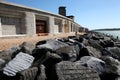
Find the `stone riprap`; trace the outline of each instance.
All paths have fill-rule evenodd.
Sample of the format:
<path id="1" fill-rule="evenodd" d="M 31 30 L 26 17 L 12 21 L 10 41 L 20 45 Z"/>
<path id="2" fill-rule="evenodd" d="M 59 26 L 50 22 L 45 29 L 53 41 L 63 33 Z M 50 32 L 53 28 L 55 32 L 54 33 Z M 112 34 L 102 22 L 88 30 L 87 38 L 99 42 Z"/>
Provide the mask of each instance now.
<path id="1" fill-rule="evenodd" d="M 99 76 L 95 70 L 85 67 L 78 63 L 67 61 L 63 61 L 57 64 L 56 65 L 56 71 L 58 76 L 58 80 L 100 80 Z"/>
<path id="2" fill-rule="evenodd" d="M 25 42 L 18 46 L 15 46 L 7 50 L 1 51 L 0 54 L 0 80 L 48 80 L 119 80 L 120 74 L 120 49 L 120 45 L 119 47 L 120 41 L 116 39 L 115 39 L 110 36 L 103 34 L 91 32 L 88 33 L 83 35 L 71 36 L 64 38 L 54 39 L 50 39 L 39 41 L 35 44 L 35 45 L 29 42 Z M 29 67 L 24 69 L 22 65 L 25 64 L 25 63 L 31 61 L 27 57 L 22 60 L 23 61 L 15 60 L 15 63 L 14 60 L 17 56 L 19 56 L 19 53 L 23 53 L 29 56 L 30 56 L 34 57 L 34 61 L 29 63 L 30 66 Z M 13 66 L 17 65 L 15 68 L 9 69 L 9 70 L 11 73 L 4 74 L 6 66 L 11 67 L 8 65 L 11 61 L 14 63 Z M 15 75 L 13 76 L 11 76 L 11 75 L 12 71 L 16 71 L 17 70 L 17 71 Z M 18 61 L 19 64 L 22 64 L 20 65 L 19 66 L 16 61 Z M 18 70 L 18 69 L 22 69 L 20 70 Z"/>

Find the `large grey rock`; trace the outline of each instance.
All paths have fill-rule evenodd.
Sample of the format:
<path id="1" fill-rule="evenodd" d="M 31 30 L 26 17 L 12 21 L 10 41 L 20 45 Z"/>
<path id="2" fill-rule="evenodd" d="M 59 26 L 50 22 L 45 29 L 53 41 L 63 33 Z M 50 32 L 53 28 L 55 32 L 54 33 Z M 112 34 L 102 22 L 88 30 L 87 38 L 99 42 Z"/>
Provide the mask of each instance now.
<path id="1" fill-rule="evenodd" d="M 116 55 L 120 56 L 120 48 L 116 47 L 108 47 L 107 49 L 115 54 L 118 54 Z"/>
<path id="2" fill-rule="evenodd" d="M 104 62 L 105 60 L 106 65 L 106 69 L 107 73 L 113 73 L 119 75 L 120 75 L 120 62 L 116 59 L 113 58 L 109 56 L 105 56 L 101 58 Z"/>
<path id="3" fill-rule="evenodd" d="M 88 39 L 92 38 L 93 34 L 89 33 L 90 34 L 87 33 L 81 36 L 84 37 L 82 38 Z"/>
<path id="4" fill-rule="evenodd" d="M 83 38 L 83 42 L 82 43 L 86 46 L 90 45 L 89 44 L 87 39 Z"/>
<path id="5" fill-rule="evenodd" d="M 111 40 L 101 40 L 100 43 L 101 46 L 105 48 L 108 47 L 114 47 L 114 42 Z"/>
<path id="6" fill-rule="evenodd" d="M 108 37 L 109 36 L 104 36 L 104 40 L 111 40 L 110 36 Z"/>
<path id="7" fill-rule="evenodd" d="M 36 65 L 41 64 L 45 61 L 44 60 L 48 59 L 47 58 L 47 54 L 51 53 L 50 52 L 50 49 L 44 48 L 38 49 L 40 48 L 35 48 L 32 53 L 32 56 L 35 58 L 34 63 L 34 64 L 38 64 Z"/>
<path id="8" fill-rule="evenodd" d="M 73 44 L 73 45 L 77 55 L 77 60 L 78 58 L 78 57 L 80 54 L 80 50 L 84 47 L 82 43 L 76 42 L 74 43 Z"/>
<path id="9" fill-rule="evenodd" d="M 78 61 L 77 62 L 83 65 L 93 69 L 97 71 L 100 75 L 103 74 L 105 73 L 103 72 L 106 72 L 105 62 L 97 58 L 89 56 L 85 56 L 83 57 Z"/>
<path id="10" fill-rule="evenodd" d="M 69 46 L 69 45 L 65 43 L 54 39 L 49 39 L 51 40 L 47 40 L 45 44 L 37 45 L 38 48 L 48 48 L 53 50 L 54 51 L 60 48 L 65 46 Z"/>
<path id="11" fill-rule="evenodd" d="M 13 46 L 13 47 L 7 50 L 7 52 L 8 50 L 12 59 L 20 52 L 22 51 L 20 49 L 22 48 L 18 46 Z"/>
<path id="12" fill-rule="evenodd" d="M 5 65 L 5 60 L 1 59 L 0 60 L 0 69 L 4 67 Z"/>
<path id="13" fill-rule="evenodd" d="M 62 59 L 58 54 L 52 53 L 50 53 L 46 55 L 47 57 L 48 58 L 44 61 L 43 65 L 44 63 L 45 67 L 49 67 L 54 65 L 59 62 L 63 60 Z"/>
<path id="14" fill-rule="evenodd" d="M 45 66 L 44 65 L 40 65 L 38 68 L 37 76 L 35 80 L 37 79 L 38 80 L 46 80 L 47 78 L 45 72 Z"/>
<path id="15" fill-rule="evenodd" d="M 57 75 L 55 69 L 55 64 L 60 63 L 58 62 L 62 61 L 62 59 L 59 55 L 52 53 L 47 55 L 48 57 L 48 59 L 43 62 L 45 63 L 43 63 L 45 67 L 46 77 L 47 75 L 47 80 L 58 80 L 57 77 Z"/>
<path id="16" fill-rule="evenodd" d="M 64 59 L 62 60 L 75 61 L 77 58 L 77 52 L 74 46 L 65 46 L 67 47 L 62 47 L 56 50 L 56 53 L 62 57 Z"/>
<path id="17" fill-rule="evenodd" d="M 95 40 L 90 39 L 88 40 L 89 46 L 91 46 L 101 51 L 102 49 L 103 51 L 103 47 L 100 45 L 100 41 L 97 41 Z"/>
<path id="18" fill-rule="evenodd" d="M 99 40 L 101 39 L 97 36 L 92 36 L 92 39 L 95 40 Z"/>
<path id="19" fill-rule="evenodd" d="M 0 54 L 0 58 L 6 61 L 6 63 L 11 60 L 11 53 L 10 52 L 6 50 L 7 51 L 1 51 Z"/>
<path id="20" fill-rule="evenodd" d="M 87 48 L 90 55 L 97 58 L 100 58 L 102 54 L 100 51 L 95 48 L 94 48 L 91 46 L 86 46 L 86 48 Z"/>
<path id="21" fill-rule="evenodd" d="M 16 52 L 21 49 L 19 46 L 14 46 L 11 48 L 7 50 L 12 54 Z"/>
<path id="22" fill-rule="evenodd" d="M 58 79 L 59 80 L 100 80 L 98 73 L 94 70 L 83 66 L 81 66 L 81 64 L 71 62 L 67 61 L 63 61 L 57 64 L 56 65 L 56 71 Z"/>
<path id="23" fill-rule="evenodd" d="M 17 80 L 35 80 L 36 77 L 38 72 L 38 68 L 36 67 L 31 67 L 33 68 L 29 68 L 25 70 L 18 72 L 16 76 L 20 77 L 18 78 L 20 79 L 14 79 Z M 44 79 L 43 78 L 43 80 L 44 80 Z"/>
<path id="24" fill-rule="evenodd" d="M 120 59 L 120 48 L 118 47 L 107 47 L 109 48 L 105 48 L 109 51 L 110 51 L 111 54 L 115 55 L 118 59 L 119 61 Z"/>
<path id="25" fill-rule="evenodd" d="M 78 40 L 81 44 L 84 40 L 85 39 L 79 36 Z"/>
<path id="26" fill-rule="evenodd" d="M 20 51 L 25 53 L 32 54 L 32 50 L 36 47 L 35 46 L 32 42 L 23 42 L 20 46 L 21 50 Z"/>
<path id="27" fill-rule="evenodd" d="M 90 56 L 89 52 L 87 48 L 83 47 L 80 51 L 79 56 L 78 54 L 77 60 L 80 60 L 81 57 L 86 56 Z"/>
<path id="28" fill-rule="evenodd" d="M 65 42 L 65 43 L 69 41 L 69 38 L 65 37 L 66 38 L 62 38 L 58 39 L 59 41 L 64 42 Z"/>
<path id="29" fill-rule="evenodd" d="M 53 51 L 51 49 L 43 48 L 37 48 L 33 50 L 32 55 L 32 57 L 33 55 L 35 59 L 33 65 L 34 66 L 39 66 L 40 65 L 49 59 L 51 60 L 54 59 L 56 60 L 52 60 L 55 61 L 61 59 L 59 60 L 63 59 L 58 55 L 51 52 Z M 47 63 L 47 64 L 51 64 L 49 63 Z M 51 59 L 51 58 L 52 58 L 53 59 Z M 52 64 L 52 62 L 51 63 Z"/>
<path id="30" fill-rule="evenodd" d="M 32 55 L 36 58 L 35 59 L 33 66 L 37 66 L 38 68 L 42 63 L 45 67 L 45 70 L 46 76 L 45 78 L 44 71 L 43 69 L 41 75 L 38 71 L 39 76 L 37 78 L 38 80 L 42 80 L 46 79 L 47 76 L 47 80 L 56 80 L 56 75 L 54 65 L 55 67 L 55 64 L 63 60 L 62 59 L 58 54 L 56 54 L 51 52 L 50 49 L 44 48 L 38 49 L 40 48 L 36 48 L 36 50 L 32 52 L 35 53 Z M 38 70 L 41 71 L 41 70 L 42 69 Z"/>
<path id="31" fill-rule="evenodd" d="M 80 48 L 78 49 L 82 49 L 84 46 L 84 44 L 77 41 L 76 41 L 72 44 L 76 46 L 76 45 Z"/>
<path id="32" fill-rule="evenodd" d="M 31 66 L 34 59 L 34 57 L 28 54 L 26 54 L 21 52 L 17 54 L 15 58 L 8 62 L 10 63 L 6 64 L 6 65 L 3 69 L 3 73 L 9 76 L 15 76 L 17 72 L 27 69 Z"/>
<path id="33" fill-rule="evenodd" d="M 117 42 L 116 41 L 115 46 L 120 48 L 120 42 Z"/>
<path id="34" fill-rule="evenodd" d="M 120 80 L 120 76 L 115 79 L 116 80 Z"/>

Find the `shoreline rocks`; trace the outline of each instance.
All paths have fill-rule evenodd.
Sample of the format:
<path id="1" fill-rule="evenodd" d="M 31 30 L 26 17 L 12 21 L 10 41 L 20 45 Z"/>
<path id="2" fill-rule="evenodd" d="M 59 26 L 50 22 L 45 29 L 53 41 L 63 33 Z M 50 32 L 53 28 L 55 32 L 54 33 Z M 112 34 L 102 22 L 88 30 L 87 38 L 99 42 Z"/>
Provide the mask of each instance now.
<path id="1" fill-rule="evenodd" d="M 5 51 L 1 51 L 0 54 L 0 79 L 4 80 L 8 80 L 10 77 L 11 79 L 12 80 L 58 80 L 104 80 L 108 79 L 109 80 L 114 80 L 119 79 L 120 75 L 120 52 L 119 41 L 103 34 L 91 32 L 83 35 L 70 36 L 65 38 L 54 39 L 50 39 L 37 42 L 35 45 L 29 42 L 25 42 L 18 46 L 16 46 L 12 48 Z M 34 57 L 34 61 L 30 63 L 32 64 L 31 65 L 25 69 L 22 69 L 22 71 L 18 71 L 15 76 L 11 76 L 4 74 L 5 63 L 6 64 L 8 64 L 16 58 L 19 54 L 20 53 L 24 53 L 33 57 Z M 21 65 L 27 60 L 28 62 L 27 57 L 24 61 L 24 58 L 21 63 Z M 18 65 L 17 63 L 13 63 L 15 64 L 12 66 Z M 19 68 L 17 67 L 16 66 L 17 69 L 16 70 Z"/>

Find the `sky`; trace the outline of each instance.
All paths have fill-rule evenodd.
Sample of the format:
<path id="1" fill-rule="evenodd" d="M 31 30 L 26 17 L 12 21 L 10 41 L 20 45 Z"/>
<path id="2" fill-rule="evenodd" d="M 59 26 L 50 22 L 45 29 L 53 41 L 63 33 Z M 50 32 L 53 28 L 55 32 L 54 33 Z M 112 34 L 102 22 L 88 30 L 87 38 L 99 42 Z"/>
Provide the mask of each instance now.
<path id="1" fill-rule="evenodd" d="M 94 29 L 112 28 L 120 28 L 120 0 L 4 0 L 6 1 L 18 4 L 24 5 L 29 7 L 36 8 L 42 10 L 48 11 L 54 13 L 54 14 L 58 14 L 58 10 L 59 6 L 66 6 L 66 14 L 67 16 L 72 15 L 76 16 L 75 17 L 75 22 L 76 22 L 82 26 L 87 28 L 91 30 Z"/>

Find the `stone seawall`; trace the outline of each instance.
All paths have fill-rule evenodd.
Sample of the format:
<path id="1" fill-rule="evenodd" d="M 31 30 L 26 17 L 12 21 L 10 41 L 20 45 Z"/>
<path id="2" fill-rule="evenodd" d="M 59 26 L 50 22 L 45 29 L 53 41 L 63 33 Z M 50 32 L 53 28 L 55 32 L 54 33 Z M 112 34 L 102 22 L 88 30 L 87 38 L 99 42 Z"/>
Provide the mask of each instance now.
<path id="1" fill-rule="evenodd" d="M 65 80 L 119 80 L 120 74 L 120 42 L 117 40 L 109 36 L 107 36 L 103 34 L 91 32 L 83 35 L 73 35 L 66 37 L 58 38 L 50 37 L 49 40 L 47 36 L 47 38 L 43 40 L 38 40 L 36 43 L 32 44 L 34 43 L 28 41 L 24 42 L 21 44 L 0 52 L 0 80 L 9 80 L 7 79 L 16 80 Z M 23 56 L 26 55 L 26 57 Z M 20 64 L 22 65 L 17 65 Z"/>

